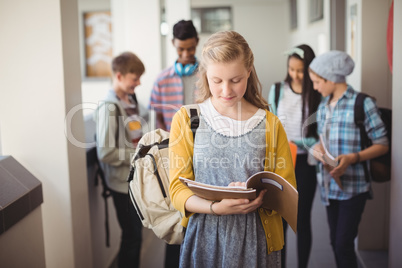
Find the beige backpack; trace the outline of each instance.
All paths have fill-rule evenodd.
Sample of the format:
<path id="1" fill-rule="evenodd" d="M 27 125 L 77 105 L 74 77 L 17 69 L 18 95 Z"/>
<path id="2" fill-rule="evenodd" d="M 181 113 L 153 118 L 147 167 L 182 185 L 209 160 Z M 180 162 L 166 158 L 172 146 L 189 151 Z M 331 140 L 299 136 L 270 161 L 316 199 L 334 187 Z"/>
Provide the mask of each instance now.
<path id="1" fill-rule="evenodd" d="M 174 208 L 171 202 L 169 194 L 169 158 L 168 154 L 169 138 L 169 132 L 159 129 L 147 133 L 140 139 L 134 156 L 132 160 L 132 164 L 128 180 L 129 182 L 129 193 L 131 200 L 144 227 L 152 229 L 156 236 L 169 244 L 181 244 L 184 236 L 184 230 L 181 224 L 182 216 L 180 212 Z M 191 128 L 194 136 L 199 124 L 199 109 L 198 105 L 185 105 L 191 124 Z"/>

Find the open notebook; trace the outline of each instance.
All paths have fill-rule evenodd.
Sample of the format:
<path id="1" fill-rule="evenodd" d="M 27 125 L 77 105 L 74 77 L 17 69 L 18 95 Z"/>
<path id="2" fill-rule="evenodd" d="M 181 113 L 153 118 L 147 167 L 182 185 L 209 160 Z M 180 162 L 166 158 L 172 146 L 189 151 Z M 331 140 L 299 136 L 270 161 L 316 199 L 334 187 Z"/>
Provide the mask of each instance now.
<path id="1" fill-rule="evenodd" d="M 218 186 L 201 183 L 195 181 L 180 177 L 180 180 L 191 189 L 194 194 L 205 199 L 219 201 L 223 199 L 236 199 L 240 198 L 249 199 L 255 199 L 263 188 L 268 190 L 265 194 L 262 207 L 268 209 L 277 211 L 288 223 L 296 233 L 297 219 L 298 195 L 297 190 L 287 181 L 282 177 L 275 173 L 267 171 L 261 171 L 249 177 L 246 182 L 246 187 L 240 187 Z"/>

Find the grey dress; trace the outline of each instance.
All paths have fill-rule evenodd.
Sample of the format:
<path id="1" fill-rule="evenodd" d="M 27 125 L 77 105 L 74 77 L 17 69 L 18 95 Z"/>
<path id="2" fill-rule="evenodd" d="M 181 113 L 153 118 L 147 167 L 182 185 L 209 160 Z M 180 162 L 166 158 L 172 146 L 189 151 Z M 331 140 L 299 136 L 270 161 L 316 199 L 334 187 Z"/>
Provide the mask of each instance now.
<path id="1" fill-rule="evenodd" d="M 265 234 L 258 212 L 256 211 L 245 215 L 226 215 L 218 216 L 207 214 L 195 214 L 190 218 L 187 228 L 185 238 L 181 247 L 180 267 L 270 267 L 269 258 L 276 263 L 271 267 L 280 267 L 280 260 L 277 260 L 277 253 L 268 255 Z M 237 137 L 224 136 L 211 129 L 201 114 L 200 119 L 200 125 L 197 131 L 195 140 L 193 166 L 196 181 L 221 186 L 227 186 L 230 182 L 239 181 L 244 181 L 254 173 L 264 170 L 265 145 L 266 141 L 265 134 L 265 118 L 253 129 L 249 132 Z"/>

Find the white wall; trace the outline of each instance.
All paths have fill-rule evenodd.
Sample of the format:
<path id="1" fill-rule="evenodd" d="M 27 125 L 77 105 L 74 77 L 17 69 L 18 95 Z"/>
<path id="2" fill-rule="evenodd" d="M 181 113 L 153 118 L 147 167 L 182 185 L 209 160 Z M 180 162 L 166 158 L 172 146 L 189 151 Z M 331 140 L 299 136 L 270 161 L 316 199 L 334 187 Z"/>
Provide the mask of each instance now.
<path id="1" fill-rule="evenodd" d="M 58 1 L 44 0 L 33 1 L 27 0 L 2 0 L 0 4 L 0 30 L 2 37 L 0 44 L 0 70 L 1 74 L 0 85 L 0 120 L 2 127 L 2 150 L 5 155 L 11 155 L 41 181 L 43 186 L 44 202 L 42 206 L 46 263 L 46 267 L 92 267 L 91 255 L 85 160 L 85 150 L 69 144 L 65 132 L 65 116 L 70 109 L 81 102 L 79 55 L 78 48 L 78 31 L 77 2 L 65 0 Z M 78 114 L 72 122 L 75 137 L 84 140 L 82 115 Z"/>
<path id="2" fill-rule="evenodd" d="M 152 86 L 158 74 L 161 70 L 161 46 L 160 23 L 160 0 L 150 0 L 146 1 L 140 0 L 111 0 L 111 6 L 112 14 L 119 14 L 112 17 L 113 31 L 113 54 L 116 55 L 127 50 L 134 52 L 143 62 L 145 66 L 145 72 L 141 78 L 141 85 L 137 87 L 135 91 L 139 102 L 143 107 L 148 107 L 149 100 Z"/>
<path id="3" fill-rule="evenodd" d="M 297 3 L 298 24 L 298 28 L 287 33 L 290 34 L 289 38 L 288 47 L 293 47 L 304 43 L 310 46 L 314 51 L 317 56 L 325 52 L 329 51 L 330 47 L 330 7 L 329 0 L 324 0 L 323 15 L 323 19 L 313 22 L 309 22 L 309 0 L 298 0 Z"/>
<path id="4" fill-rule="evenodd" d="M 161 53 L 166 55 L 165 61 L 167 65 L 166 67 L 170 67 L 177 59 L 177 52 L 175 48 L 172 43 L 173 35 L 173 27 L 178 21 L 183 20 L 191 20 L 191 13 L 190 0 L 165 0 L 165 19 L 168 26 L 168 30 L 169 30 L 168 34 L 165 39 L 165 43 L 166 53 Z"/>
<path id="5" fill-rule="evenodd" d="M 253 51 L 255 60 L 255 64 L 256 70 L 263 87 L 263 96 L 267 99 L 269 90 L 272 84 L 283 79 L 286 74 L 286 59 L 282 54 L 287 48 L 287 40 L 289 26 L 287 1 L 278 1 L 272 0 L 266 1 L 258 0 L 248 1 L 244 0 L 240 1 L 218 0 L 217 1 L 207 0 L 194 0 L 190 2 L 192 7 L 215 7 L 230 6 L 232 10 L 233 26 L 233 30 L 238 32 L 243 35 Z M 197 57 L 200 57 L 203 45 L 210 35 L 200 34 L 200 42 L 197 51 Z"/>
<path id="6" fill-rule="evenodd" d="M 277 2 L 273 1 L 265 3 L 258 3 L 251 5 L 245 1 L 233 7 L 234 29 L 244 36 L 253 51 L 255 59 L 255 67 L 261 83 L 263 87 L 263 95 L 267 100 L 269 90 L 272 84 L 285 78 L 286 72 L 286 62 L 287 58 L 282 53 L 287 50 L 287 35 L 289 27 L 287 16 L 287 8 L 286 1 Z"/>

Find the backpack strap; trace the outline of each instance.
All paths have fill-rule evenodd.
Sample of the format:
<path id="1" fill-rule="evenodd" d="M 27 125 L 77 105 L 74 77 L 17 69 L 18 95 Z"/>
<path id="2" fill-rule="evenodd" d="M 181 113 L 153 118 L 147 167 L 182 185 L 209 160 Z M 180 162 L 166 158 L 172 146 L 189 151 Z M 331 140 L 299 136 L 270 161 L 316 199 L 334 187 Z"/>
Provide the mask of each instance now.
<path id="1" fill-rule="evenodd" d="M 138 105 L 138 101 L 135 93 L 131 94 L 131 96 L 134 101 L 136 105 Z"/>
<path id="2" fill-rule="evenodd" d="M 105 208 L 105 228 L 106 238 L 105 236 L 106 241 L 106 245 L 109 249 L 110 245 L 110 239 L 109 222 L 108 218 L 109 218 L 107 198 L 111 196 L 111 191 L 109 187 L 107 185 L 104 173 L 101 167 L 100 162 L 97 155 L 96 148 L 95 149 L 95 167 L 94 178 L 95 186 L 98 186 L 100 179 L 102 186 L 102 196 L 104 200 Z"/>
<path id="3" fill-rule="evenodd" d="M 200 110 L 198 104 L 189 104 L 191 105 L 186 105 L 184 106 L 186 109 L 188 116 L 190 119 L 190 127 L 193 133 L 193 140 L 195 139 L 195 135 L 200 122 L 199 119 Z"/>
<path id="4" fill-rule="evenodd" d="M 360 130 L 360 134 L 361 146 L 362 150 L 368 147 L 369 147 L 370 141 L 365 130 L 364 122 L 365 120 L 364 105 L 364 101 L 366 97 L 370 97 L 366 94 L 362 93 L 358 93 L 358 94 L 355 101 L 354 110 L 354 121 L 356 125 Z M 370 174 L 369 176 L 367 161 L 362 162 L 362 163 L 364 170 L 366 181 L 369 182 L 370 180 Z"/>
<path id="5" fill-rule="evenodd" d="M 281 82 L 277 82 L 276 84 L 275 82 L 275 103 L 276 111 L 278 111 L 278 107 L 280 94 Z"/>

